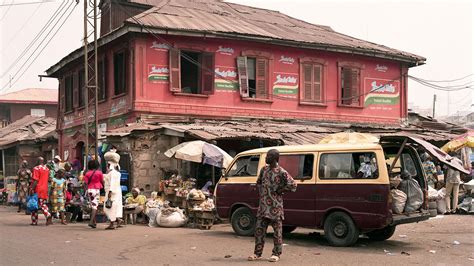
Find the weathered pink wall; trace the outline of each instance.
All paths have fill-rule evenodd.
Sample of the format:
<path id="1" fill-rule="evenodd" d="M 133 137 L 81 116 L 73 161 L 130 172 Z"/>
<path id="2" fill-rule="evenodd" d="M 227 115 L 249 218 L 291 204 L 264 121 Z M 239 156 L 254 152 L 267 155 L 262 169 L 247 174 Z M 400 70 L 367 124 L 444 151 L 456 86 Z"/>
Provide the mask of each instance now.
<path id="1" fill-rule="evenodd" d="M 203 40 L 179 37 L 166 37 L 167 42 L 172 43 L 175 47 L 201 50 L 215 53 L 215 70 L 220 72 L 227 71 L 236 71 L 236 58 L 241 55 L 242 51 L 250 50 L 270 52 L 273 58 L 270 62 L 270 68 L 274 70 L 270 78 L 273 93 L 278 96 L 271 98 L 272 102 L 268 103 L 243 101 L 237 89 L 229 89 L 223 88 L 224 84 L 232 84 L 215 75 L 215 92 L 208 97 L 178 96 L 170 92 L 168 80 L 153 80 L 151 67 L 168 69 L 168 51 L 165 46 L 165 42 L 153 38 L 137 40 L 135 44 L 135 54 L 136 64 L 135 73 L 137 90 L 134 110 L 138 111 L 207 116 L 232 117 L 240 116 L 288 118 L 389 124 L 398 124 L 401 118 L 406 117 L 405 96 L 401 74 L 402 69 L 399 63 L 387 60 L 370 58 L 354 55 L 340 54 L 304 49 L 300 49 L 247 42 L 209 39 Z M 296 92 L 299 84 L 299 60 L 304 57 L 317 58 L 325 61 L 327 69 L 326 104 L 321 106 L 299 104 L 298 94 L 278 94 L 278 87 L 282 85 Z M 337 102 L 338 82 L 338 62 L 354 62 L 363 64 L 364 68 L 361 73 L 361 77 L 364 81 L 363 93 L 369 92 L 372 88 L 373 81 L 378 86 L 382 84 L 389 84 L 394 86 L 396 92 L 372 93 L 360 98 L 367 105 L 362 108 L 338 106 Z M 277 82 L 277 74 L 281 77 L 291 77 L 295 79 L 295 83 L 282 84 Z M 373 97 L 377 97 L 393 104 L 377 104 L 371 103 Z M 231 80 L 237 82 L 237 77 L 227 77 Z"/>
<path id="2" fill-rule="evenodd" d="M 45 115 L 49 117 L 56 118 L 57 116 L 57 105 L 35 104 L 10 104 L 10 110 L 11 122 L 13 122 L 22 118 L 27 115 L 31 115 L 31 109 L 44 109 L 45 111 Z"/>

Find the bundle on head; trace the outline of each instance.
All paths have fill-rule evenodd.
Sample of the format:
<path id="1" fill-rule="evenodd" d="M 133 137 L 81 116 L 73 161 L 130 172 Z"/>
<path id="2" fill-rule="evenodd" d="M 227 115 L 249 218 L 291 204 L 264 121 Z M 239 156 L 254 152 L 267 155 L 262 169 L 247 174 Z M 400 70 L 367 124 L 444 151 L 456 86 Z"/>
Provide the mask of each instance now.
<path id="1" fill-rule="evenodd" d="M 119 163 L 120 159 L 120 155 L 118 153 L 112 152 L 108 152 L 104 154 L 104 158 L 107 162 L 111 162 L 117 164 Z"/>

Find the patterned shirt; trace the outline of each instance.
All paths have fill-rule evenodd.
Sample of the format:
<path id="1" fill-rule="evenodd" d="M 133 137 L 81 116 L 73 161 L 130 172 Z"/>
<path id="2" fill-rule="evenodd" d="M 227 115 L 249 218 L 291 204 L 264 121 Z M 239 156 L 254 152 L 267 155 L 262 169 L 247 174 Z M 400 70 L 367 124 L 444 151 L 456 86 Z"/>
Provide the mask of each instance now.
<path id="1" fill-rule="evenodd" d="M 426 161 L 422 164 L 425 174 L 426 174 L 428 183 L 432 184 L 436 183 L 437 179 L 437 172 L 436 167 L 434 163 L 430 161 Z"/>
<path id="2" fill-rule="evenodd" d="M 259 176 L 257 180 L 257 184 L 259 191 L 259 206 L 257 214 L 257 217 L 261 218 L 264 217 L 273 220 L 284 219 L 283 200 L 283 192 L 288 191 L 295 192 L 297 185 L 292 177 L 282 167 L 278 166 L 272 170 L 268 165 L 261 169 Z"/>

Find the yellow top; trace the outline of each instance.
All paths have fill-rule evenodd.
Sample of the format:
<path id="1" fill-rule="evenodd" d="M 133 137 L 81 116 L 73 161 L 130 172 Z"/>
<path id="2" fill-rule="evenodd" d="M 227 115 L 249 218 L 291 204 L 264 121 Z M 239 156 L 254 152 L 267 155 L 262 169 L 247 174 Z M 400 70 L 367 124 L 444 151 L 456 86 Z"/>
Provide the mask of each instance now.
<path id="1" fill-rule="evenodd" d="M 365 150 L 382 150 L 382 148 L 379 144 L 373 143 L 369 143 L 349 144 L 317 144 L 297 145 L 279 146 L 262 148 L 250 150 L 239 153 L 239 155 L 256 154 L 265 153 L 269 151 L 267 150 L 273 149 L 277 149 L 281 153 L 304 152 L 312 152 L 335 151 L 340 151 Z"/>
<path id="2" fill-rule="evenodd" d="M 146 203 L 146 197 L 143 195 L 139 195 L 135 198 L 133 198 L 133 196 L 127 198 L 126 203 L 129 204 L 137 204 L 144 207 Z"/>

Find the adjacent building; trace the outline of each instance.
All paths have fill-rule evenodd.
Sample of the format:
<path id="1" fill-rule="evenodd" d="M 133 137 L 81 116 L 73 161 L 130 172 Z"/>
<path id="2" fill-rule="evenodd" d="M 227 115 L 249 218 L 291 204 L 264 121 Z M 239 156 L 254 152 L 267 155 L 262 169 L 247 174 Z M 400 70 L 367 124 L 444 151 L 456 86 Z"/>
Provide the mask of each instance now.
<path id="1" fill-rule="evenodd" d="M 160 124 L 177 122 L 190 123 L 196 119 L 200 121 L 195 129 L 205 136 L 207 120 L 226 121 L 279 120 L 281 130 L 295 121 L 306 123 L 354 124 L 399 127 L 407 118 L 407 74 L 410 67 L 425 64 L 423 57 L 338 33 L 327 26 L 311 24 L 275 11 L 214 0 L 185 1 L 181 0 L 104 0 L 100 2 L 101 13 L 101 37 L 98 42 L 99 64 L 99 106 L 98 117 L 101 131 L 120 132 L 127 124 L 139 122 L 137 131 L 151 123 L 161 128 L 158 135 L 150 135 L 143 141 L 128 143 L 117 141 L 125 151 L 147 150 L 152 146 L 160 146 L 147 155 L 151 162 L 142 167 L 139 161 L 133 163 L 135 183 L 152 185 L 160 176 L 158 161 L 166 166 L 171 165 L 160 152 L 177 142 L 186 139 L 183 129 L 174 130 L 160 127 Z M 59 80 L 59 114 L 57 124 L 61 154 L 81 156 L 86 137 L 83 128 L 85 103 L 84 90 L 83 48 L 74 51 L 49 68 L 46 74 Z M 254 143 L 245 147 L 264 145 L 265 139 L 258 137 L 265 134 L 241 134 L 233 140 L 241 140 L 239 144 L 228 143 L 228 150 L 238 150 L 242 143 Z M 137 175 L 146 177 L 148 181 L 138 182 Z"/>
<path id="2" fill-rule="evenodd" d="M 39 117 L 44 117 L 44 116 L 56 118 L 57 117 L 58 95 L 58 89 L 31 88 L 21 90 L 0 95 L 0 129 L 28 115 Z"/>

